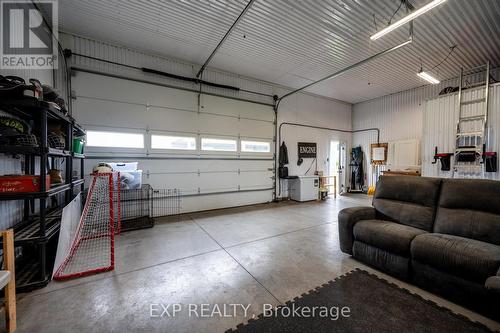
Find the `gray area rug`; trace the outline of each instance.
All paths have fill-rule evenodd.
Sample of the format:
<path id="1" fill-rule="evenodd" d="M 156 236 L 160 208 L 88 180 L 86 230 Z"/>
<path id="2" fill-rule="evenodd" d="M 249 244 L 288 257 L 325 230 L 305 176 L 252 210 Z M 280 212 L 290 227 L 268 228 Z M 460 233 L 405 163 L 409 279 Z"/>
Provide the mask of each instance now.
<path id="1" fill-rule="evenodd" d="M 478 332 L 491 332 L 486 326 L 472 321 L 417 295 L 411 294 L 409 291 L 365 271 L 357 269 L 346 274 L 305 294 L 300 297 L 288 302 L 273 315 L 268 312 L 265 318 L 262 314 L 257 319 L 250 319 L 248 323 L 239 325 L 235 330 L 231 329 L 226 332 L 256 332 L 260 333 L 273 332 L 327 332 L 332 333 L 355 332 L 393 332 L 418 333 L 423 332 L 434 333 L 452 332 L 456 333 L 461 332 L 473 333 Z M 335 315 L 325 316 L 325 311 L 320 314 L 319 309 L 324 306 L 328 308 L 339 309 L 346 307 L 350 308 L 349 316 L 340 316 L 334 321 Z M 292 316 L 287 315 L 291 310 L 303 308 L 316 308 L 315 318 L 307 317 L 308 312 Z"/>

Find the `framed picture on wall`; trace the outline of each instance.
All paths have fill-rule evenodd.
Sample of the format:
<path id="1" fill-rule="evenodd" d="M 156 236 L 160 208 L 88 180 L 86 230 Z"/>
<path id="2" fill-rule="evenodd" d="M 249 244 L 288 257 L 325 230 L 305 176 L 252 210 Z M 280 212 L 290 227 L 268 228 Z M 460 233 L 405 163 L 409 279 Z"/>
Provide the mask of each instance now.
<path id="1" fill-rule="evenodd" d="M 374 144 L 371 144 L 371 164 L 374 165 L 384 165 L 388 162 L 387 161 L 388 143 L 378 143 Z"/>

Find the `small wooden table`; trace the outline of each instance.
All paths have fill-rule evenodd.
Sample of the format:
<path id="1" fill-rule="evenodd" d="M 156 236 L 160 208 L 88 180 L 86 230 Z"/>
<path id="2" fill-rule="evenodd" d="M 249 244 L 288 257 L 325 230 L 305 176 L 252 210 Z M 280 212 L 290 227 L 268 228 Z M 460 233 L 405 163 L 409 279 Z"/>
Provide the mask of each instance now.
<path id="1" fill-rule="evenodd" d="M 324 192 L 328 193 L 330 192 L 328 189 L 333 186 L 333 190 L 334 198 L 336 198 L 337 193 L 337 176 L 319 176 L 320 181 L 319 192 L 319 196 L 321 200 L 321 193 Z M 330 179 L 333 179 L 332 183 L 328 183 Z"/>

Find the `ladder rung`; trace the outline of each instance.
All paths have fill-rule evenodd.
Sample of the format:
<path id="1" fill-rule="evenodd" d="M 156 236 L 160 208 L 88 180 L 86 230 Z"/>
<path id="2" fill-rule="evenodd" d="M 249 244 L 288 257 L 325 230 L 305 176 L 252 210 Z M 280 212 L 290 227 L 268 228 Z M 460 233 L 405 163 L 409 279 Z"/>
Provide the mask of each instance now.
<path id="1" fill-rule="evenodd" d="M 467 162 L 455 161 L 455 166 L 473 166 L 471 167 L 476 166 L 481 167 L 481 164 L 470 164 L 471 162 L 475 162 L 473 161 Z"/>
<path id="2" fill-rule="evenodd" d="M 468 105 L 478 103 L 484 102 L 485 100 L 485 98 L 481 98 L 477 99 L 474 99 L 469 101 L 461 102 L 461 105 Z"/>
<path id="3" fill-rule="evenodd" d="M 456 136 L 459 137 L 465 137 L 469 136 L 476 137 L 481 137 L 483 136 L 483 132 L 479 131 L 477 132 L 471 132 L 457 133 Z"/>
<path id="4" fill-rule="evenodd" d="M 486 87 L 486 81 L 482 81 L 477 83 L 467 85 L 463 87 L 462 86 L 462 90 L 469 89 L 476 89 L 480 87 L 485 89 Z"/>
<path id="5" fill-rule="evenodd" d="M 478 146 L 476 147 L 460 147 L 456 148 L 455 152 L 473 152 L 482 151 L 482 147 Z"/>
<path id="6" fill-rule="evenodd" d="M 472 169 L 482 169 L 482 165 L 472 164 L 457 164 L 459 163 L 455 164 L 455 168 Z M 465 163 L 467 163 L 466 161 Z"/>
<path id="7" fill-rule="evenodd" d="M 466 69 L 462 72 L 467 73 L 471 71 L 475 71 L 482 68 L 487 68 L 488 66 L 488 64 L 485 64 L 481 65 L 474 67 Z"/>
<path id="8" fill-rule="evenodd" d="M 484 120 L 485 115 L 474 115 L 476 116 L 471 116 L 463 117 L 459 118 L 459 121 L 465 121 L 480 120 Z"/>

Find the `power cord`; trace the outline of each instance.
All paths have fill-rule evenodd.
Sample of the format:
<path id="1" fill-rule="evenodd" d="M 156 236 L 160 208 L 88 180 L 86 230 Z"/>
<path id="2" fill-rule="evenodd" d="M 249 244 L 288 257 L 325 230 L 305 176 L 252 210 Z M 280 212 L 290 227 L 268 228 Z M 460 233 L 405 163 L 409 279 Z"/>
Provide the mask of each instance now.
<path id="1" fill-rule="evenodd" d="M 392 20 L 399 11 L 400 10 L 402 6 L 405 1 L 406 0 L 401 0 L 401 1 L 397 9 L 396 10 L 389 19 L 388 21 L 388 25 L 390 25 L 392 22 Z"/>
<path id="2" fill-rule="evenodd" d="M 312 166 L 316 160 L 318 158 L 314 158 L 311 164 L 307 170 L 304 175 L 308 175 L 307 174 L 310 170 Z"/>
<path id="3" fill-rule="evenodd" d="M 64 51 L 60 42 L 56 37 L 51 26 L 34 0 L 31 0 L 31 3 L 34 7 L 40 14 L 45 25 L 50 32 L 52 37 L 57 43 L 58 50 L 61 57 L 63 57 L 66 76 L 67 103 L 67 107 L 70 115 L 72 114 L 71 91 L 72 87 L 71 86 L 71 76 L 68 65 L 66 57 Z"/>
<path id="4" fill-rule="evenodd" d="M 390 17 L 387 21 L 383 18 L 381 19 L 377 17 L 375 13 L 373 13 L 373 21 L 375 28 L 376 32 L 378 30 L 377 23 L 377 21 L 381 22 L 387 25 L 390 25 L 395 16 L 399 11 L 402 7 L 403 4 L 407 2 L 407 0 L 401 0 L 398 7 L 397 8 Z"/>
<path id="5" fill-rule="evenodd" d="M 450 45 L 448 54 L 437 64 L 428 70 L 432 70 L 431 71 L 437 68 L 447 61 L 452 54 L 452 53 L 459 47 L 455 44 L 451 46 Z M 423 63 L 421 57 L 419 57 L 420 65 L 420 71 L 423 71 Z"/>
<path id="6" fill-rule="evenodd" d="M 450 46 L 450 50 L 449 52 L 443 60 L 436 65 L 429 70 L 431 70 L 435 69 L 441 65 L 446 61 L 448 60 L 448 59 L 457 47 L 456 43 L 455 45 Z"/>

